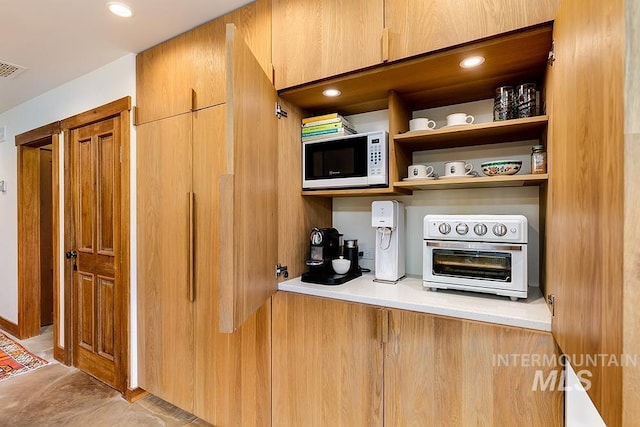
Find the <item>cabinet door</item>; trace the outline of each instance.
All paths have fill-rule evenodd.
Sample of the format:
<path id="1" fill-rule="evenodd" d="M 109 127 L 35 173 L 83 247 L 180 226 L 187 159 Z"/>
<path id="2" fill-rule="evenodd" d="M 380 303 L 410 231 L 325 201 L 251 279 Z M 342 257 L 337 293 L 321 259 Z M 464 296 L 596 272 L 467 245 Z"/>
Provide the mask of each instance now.
<path id="1" fill-rule="evenodd" d="M 270 304 L 265 304 L 231 335 L 218 332 L 219 312 L 218 300 L 220 291 L 219 228 L 220 194 L 216 179 L 211 179 L 225 169 L 226 159 L 226 104 L 193 112 L 193 184 L 195 215 L 195 292 L 194 299 L 195 321 L 194 373 L 195 399 L 193 413 L 212 424 L 224 426 L 260 427 L 270 424 L 271 415 L 270 348 L 271 315 Z"/>
<path id="2" fill-rule="evenodd" d="M 283 292 L 278 292 L 273 299 L 273 426 L 283 427 L 358 426 L 382 426 L 382 342 L 379 336 L 382 311 L 370 306 Z"/>
<path id="3" fill-rule="evenodd" d="M 377 64 L 382 63 L 383 0 L 353 0 L 349 1 L 331 0 L 273 0 L 273 63 L 275 70 L 275 84 L 278 89 L 285 88 Z"/>
<path id="4" fill-rule="evenodd" d="M 139 126 L 137 132 L 137 210 L 138 274 L 137 278 L 139 363 L 139 381 L 142 388 L 190 412 L 193 407 L 193 370 L 189 368 L 193 359 L 193 326 L 189 282 L 189 195 L 191 191 L 191 114 L 185 114 Z"/>
<path id="5" fill-rule="evenodd" d="M 233 25 L 229 24 L 227 28 L 227 80 L 226 161 L 224 174 L 220 178 L 220 255 L 221 259 L 220 318 L 220 332 L 232 332 L 237 328 L 277 291 L 275 268 L 277 263 L 278 227 L 278 155 L 276 105 L 277 95 L 269 78 L 242 39 Z"/>
<path id="6" fill-rule="evenodd" d="M 227 23 L 234 23 L 257 57 L 264 70 L 271 74 L 271 53 L 270 0 L 258 0 L 206 23 L 187 32 L 140 53 L 137 57 L 137 123 L 143 123 L 226 102 L 225 71 L 225 40 Z"/>
<path id="7" fill-rule="evenodd" d="M 625 63 L 625 1 L 605 2 L 594 1 L 562 0 L 554 27 L 555 53 L 556 57 L 547 79 L 547 103 L 549 117 L 548 165 L 549 177 L 546 222 L 546 280 L 547 292 L 555 295 L 552 331 L 562 351 L 573 360 L 601 355 L 618 355 L 629 352 L 623 342 L 623 304 L 629 297 L 623 291 L 627 283 L 623 275 L 628 254 L 624 247 L 628 232 L 625 228 L 625 190 L 628 186 L 629 175 L 622 166 L 630 157 L 625 151 Z M 588 394 L 608 426 L 622 425 L 622 413 L 627 396 L 623 394 L 623 369 L 620 363 L 598 363 L 592 366 L 574 368 L 584 369 L 592 375 Z M 637 368 L 624 367 L 624 371 L 637 371 Z M 593 165 L 597 165 L 598 173 L 592 173 Z"/>
<path id="8" fill-rule="evenodd" d="M 385 0 L 385 25 L 389 32 L 389 60 L 395 60 L 455 45 L 553 20 L 555 16 L 559 0 L 540 0 L 536 1 L 524 0 L 464 0 L 460 1 L 440 0 Z"/>
<path id="9" fill-rule="evenodd" d="M 389 337 L 385 352 L 384 376 L 385 380 L 384 401 L 385 426 L 533 425 L 538 426 L 561 426 L 563 418 L 562 392 L 558 389 L 561 379 L 560 367 L 552 373 L 551 364 L 531 363 L 532 360 L 557 360 L 559 353 L 550 334 L 527 330 L 438 317 L 409 311 L 390 310 Z M 537 375 L 542 380 L 555 379 L 549 391 L 535 390 Z M 504 367 L 505 360 L 512 363 Z"/>

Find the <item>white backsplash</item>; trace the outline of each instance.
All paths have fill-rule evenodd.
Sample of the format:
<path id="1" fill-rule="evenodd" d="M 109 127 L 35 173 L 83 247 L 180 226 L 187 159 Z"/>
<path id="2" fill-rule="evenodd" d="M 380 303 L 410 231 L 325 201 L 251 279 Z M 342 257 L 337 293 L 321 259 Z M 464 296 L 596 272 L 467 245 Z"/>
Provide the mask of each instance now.
<path id="1" fill-rule="evenodd" d="M 539 286 L 540 274 L 540 233 L 539 188 L 535 186 L 524 187 L 490 188 L 414 191 L 413 195 L 383 198 L 361 197 L 333 198 L 333 226 L 344 234 L 344 239 L 358 239 L 359 249 L 374 252 L 375 240 L 375 230 L 371 226 L 371 203 L 375 200 L 397 200 L 404 202 L 406 215 L 406 272 L 410 275 L 422 275 L 422 253 L 423 219 L 426 214 L 521 214 L 528 218 L 528 260 L 529 282 L 530 286 Z M 523 160 L 522 174 L 529 173 L 531 165 L 530 158 L 531 147 L 538 141 L 521 141 L 508 143 L 423 151 L 414 153 L 413 162 L 433 165 L 435 174 L 444 174 L 444 162 L 451 160 L 464 160 L 473 164 L 475 170 L 481 174 L 480 165 L 484 161 L 502 159 Z M 437 129 L 446 124 L 446 115 L 457 112 L 464 112 L 475 116 L 475 123 L 491 122 L 493 118 L 493 100 L 484 100 L 475 102 L 413 112 L 413 117 L 426 117 L 437 122 Z M 388 129 L 388 110 L 347 116 L 358 132 Z M 361 267 L 373 269 L 373 259 L 361 259 Z"/>

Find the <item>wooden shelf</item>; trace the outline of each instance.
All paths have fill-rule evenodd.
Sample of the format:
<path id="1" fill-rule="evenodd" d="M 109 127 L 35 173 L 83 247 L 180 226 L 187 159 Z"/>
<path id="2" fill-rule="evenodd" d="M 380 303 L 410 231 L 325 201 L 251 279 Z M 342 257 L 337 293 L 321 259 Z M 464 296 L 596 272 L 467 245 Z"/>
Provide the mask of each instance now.
<path id="1" fill-rule="evenodd" d="M 338 197 L 348 197 L 371 196 L 381 196 L 406 195 L 411 194 L 411 190 L 403 188 L 355 188 L 351 189 L 340 189 L 318 190 L 302 190 L 302 196 Z"/>
<path id="2" fill-rule="evenodd" d="M 496 87 L 508 84 L 512 85 L 529 82 L 541 84 L 547 65 L 547 59 L 552 43 L 552 24 L 548 23 L 445 49 L 403 60 L 378 65 L 370 68 L 279 91 L 279 96 L 310 113 L 338 112 L 345 115 L 378 110 L 388 108 L 389 91 L 395 91 L 411 110 L 417 110 L 493 98 Z M 487 59 L 482 66 L 471 69 L 463 69 L 459 67 L 460 60 L 471 55 L 482 55 Z M 328 88 L 341 89 L 342 96 L 332 98 L 323 96 L 322 91 Z"/>
<path id="3" fill-rule="evenodd" d="M 456 126 L 432 130 L 408 132 L 403 134 L 394 135 L 393 139 L 396 143 L 412 151 L 479 145 L 534 139 L 539 139 L 546 129 L 548 121 L 548 115 L 528 118 L 516 119 L 486 123 Z"/>
<path id="4" fill-rule="evenodd" d="M 443 179 L 427 180 L 405 181 L 397 182 L 393 184 L 396 189 L 418 190 L 430 190 L 451 189 L 470 188 L 503 187 L 536 186 L 544 184 L 548 181 L 548 174 L 527 174 L 517 175 L 511 175 L 487 177 L 485 176 L 470 178 L 459 178 Z"/>

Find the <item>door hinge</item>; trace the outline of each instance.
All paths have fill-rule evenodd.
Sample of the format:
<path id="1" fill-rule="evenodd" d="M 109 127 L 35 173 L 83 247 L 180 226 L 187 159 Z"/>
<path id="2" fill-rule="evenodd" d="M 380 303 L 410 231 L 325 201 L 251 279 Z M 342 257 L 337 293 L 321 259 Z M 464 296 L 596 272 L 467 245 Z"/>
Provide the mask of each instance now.
<path id="1" fill-rule="evenodd" d="M 275 106 L 275 114 L 278 119 L 280 119 L 283 117 L 288 117 L 288 113 L 284 110 L 282 108 L 280 104 L 276 103 Z"/>
<path id="2" fill-rule="evenodd" d="M 552 318 L 555 314 L 555 304 L 554 306 L 555 300 L 555 296 L 554 294 L 551 294 L 547 295 L 547 303 L 551 311 Z"/>
<path id="3" fill-rule="evenodd" d="M 547 62 L 549 66 L 553 66 L 553 64 L 555 61 L 555 40 L 552 40 L 552 45 L 551 49 L 548 54 L 548 58 Z"/>
<path id="4" fill-rule="evenodd" d="M 279 276 L 283 276 L 285 279 L 288 278 L 288 270 L 287 266 L 282 266 L 282 265 L 278 263 L 275 267 L 275 271 L 276 279 L 279 278 L 281 277 Z"/>

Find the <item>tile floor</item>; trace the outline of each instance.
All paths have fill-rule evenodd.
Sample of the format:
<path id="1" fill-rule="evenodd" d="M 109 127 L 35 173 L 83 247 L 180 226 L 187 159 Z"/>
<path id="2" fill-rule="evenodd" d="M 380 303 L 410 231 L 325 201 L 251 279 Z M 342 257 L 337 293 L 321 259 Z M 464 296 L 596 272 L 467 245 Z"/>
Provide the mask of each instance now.
<path id="1" fill-rule="evenodd" d="M 77 369 L 59 364 L 53 359 L 52 342 L 52 332 L 50 327 L 43 329 L 43 335 L 19 342 L 28 350 L 49 361 L 49 365 L 28 373 L 0 381 L 0 426 L 23 427 L 52 427 L 56 426 L 73 427 L 77 426 L 110 427 L 165 426 L 170 427 L 211 425 L 153 396 L 148 395 L 132 404 L 124 400 L 119 393 Z"/>

